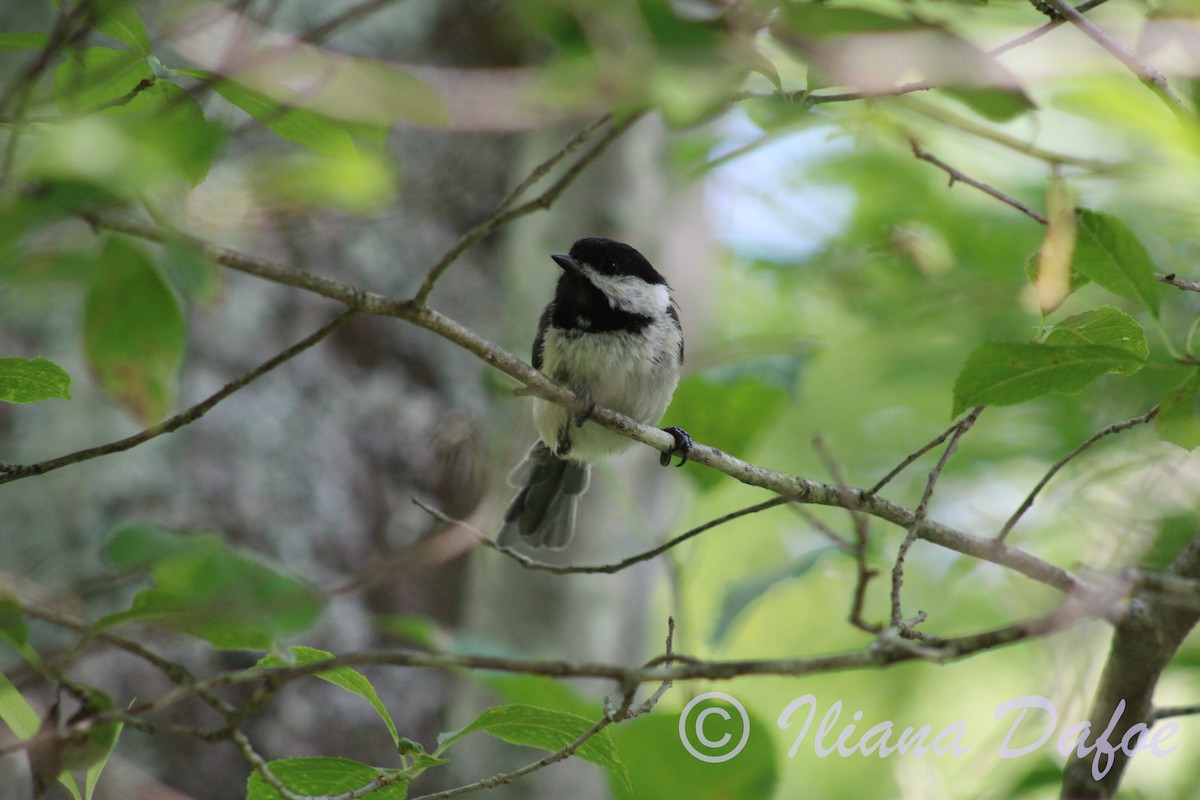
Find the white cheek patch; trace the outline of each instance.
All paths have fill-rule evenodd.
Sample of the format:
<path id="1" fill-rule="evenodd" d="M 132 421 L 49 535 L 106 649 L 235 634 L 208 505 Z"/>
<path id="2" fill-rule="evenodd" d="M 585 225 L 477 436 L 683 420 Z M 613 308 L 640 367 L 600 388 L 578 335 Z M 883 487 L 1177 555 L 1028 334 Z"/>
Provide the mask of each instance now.
<path id="1" fill-rule="evenodd" d="M 622 275 L 616 276 L 602 275 L 587 265 L 581 265 L 584 276 L 606 296 L 613 307 L 630 313 L 653 317 L 664 312 L 670 302 L 669 288 L 664 284 L 650 284 L 635 276 Z"/>

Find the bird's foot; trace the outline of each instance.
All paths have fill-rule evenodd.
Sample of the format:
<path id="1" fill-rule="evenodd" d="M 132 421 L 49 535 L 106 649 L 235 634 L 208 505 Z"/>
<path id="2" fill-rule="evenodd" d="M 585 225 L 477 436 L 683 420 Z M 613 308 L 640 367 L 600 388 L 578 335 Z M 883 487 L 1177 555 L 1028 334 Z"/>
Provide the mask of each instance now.
<path id="1" fill-rule="evenodd" d="M 590 390 L 585 388 L 575 393 L 579 403 L 583 410 L 579 413 L 573 416 L 573 422 L 576 427 L 582 427 L 594 411 L 596 407 L 596 403 Z"/>
<path id="2" fill-rule="evenodd" d="M 565 458 L 570 452 L 572 448 L 572 442 L 570 437 L 571 425 L 565 425 L 559 431 L 556 443 L 553 452 L 556 457 L 561 458 Z"/>
<path id="3" fill-rule="evenodd" d="M 676 466 L 681 467 L 687 462 L 693 445 L 691 437 L 687 432 L 680 428 L 672 426 L 662 429 L 667 433 L 671 434 L 675 442 L 674 446 L 671 451 L 662 453 L 660 457 L 660 465 L 669 467 L 672 456 L 680 456 L 680 461 Z"/>

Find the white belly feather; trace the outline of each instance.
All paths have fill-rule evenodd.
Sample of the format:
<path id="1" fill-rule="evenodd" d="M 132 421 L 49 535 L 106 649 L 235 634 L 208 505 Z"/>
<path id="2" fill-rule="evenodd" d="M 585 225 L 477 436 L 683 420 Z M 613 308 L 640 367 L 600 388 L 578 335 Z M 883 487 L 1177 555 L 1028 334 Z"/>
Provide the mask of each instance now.
<path id="1" fill-rule="evenodd" d="M 546 330 L 541 371 L 552 379 L 577 392 L 589 392 L 596 404 L 617 411 L 647 424 L 657 424 L 668 406 L 680 373 L 679 346 L 681 335 L 671 320 L 662 318 L 636 334 L 623 331 L 599 332 L 571 335 L 552 327 Z M 569 411 L 556 404 L 535 398 L 533 412 L 535 425 L 543 442 L 554 452 L 564 426 L 571 425 L 568 434 L 572 445 L 565 457 L 572 460 L 586 461 L 618 452 L 631 444 L 630 440 L 590 422 L 576 428 L 569 418 Z"/>

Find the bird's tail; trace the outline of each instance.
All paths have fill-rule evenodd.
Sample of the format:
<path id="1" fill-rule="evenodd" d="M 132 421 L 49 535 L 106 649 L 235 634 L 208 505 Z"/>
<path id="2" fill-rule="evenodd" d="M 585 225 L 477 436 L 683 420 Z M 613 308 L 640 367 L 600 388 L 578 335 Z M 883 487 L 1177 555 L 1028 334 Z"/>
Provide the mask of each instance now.
<path id="1" fill-rule="evenodd" d="M 508 484 L 520 490 L 505 512 L 503 525 L 497 538 L 497 543 L 504 547 L 522 543 L 534 547 L 560 549 L 566 546 L 573 537 L 578 499 L 586 490 L 590 481 L 590 465 L 557 458 L 540 440 L 530 449 L 525 458 L 508 476 Z"/>

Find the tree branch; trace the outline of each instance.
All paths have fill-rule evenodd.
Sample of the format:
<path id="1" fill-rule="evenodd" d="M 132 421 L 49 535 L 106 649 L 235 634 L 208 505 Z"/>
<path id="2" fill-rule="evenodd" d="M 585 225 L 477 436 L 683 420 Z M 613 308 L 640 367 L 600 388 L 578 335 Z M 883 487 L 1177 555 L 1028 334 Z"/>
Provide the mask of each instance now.
<path id="1" fill-rule="evenodd" d="M 30 465 L 0 465 L 0 485 L 31 476 L 43 474 L 73 464 L 131 449 L 164 434 L 170 433 L 201 418 L 220 402 L 259 378 L 323 340 L 358 314 L 353 308 L 346 308 L 315 332 L 226 385 L 211 396 L 166 420 L 129 437 Z"/>
<path id="2" fill-rule="evenodd" d="M 854 534 L 854 542 L 848 550 L 854 558 L 856 567 L 856 580 L 848 619 L 852 625 L 868 633 L 877 634 L 883 630 L 883 626 L 866 620 L 863 616 L 869 582 L 879 575 L 879 571 L 869 566 L 867 555 L 867 548 L 869 540 L 869 519 L 859 511 L 851 511 L 850 515 Z M 828 450 L 819 436 L 814 441 L 814 448 L 845 498 L 848 497 L 851 489 L 839 463 Z M 847 544 L 830 531 L 826 534 L 838 544 Z M 812 523 L 820 528 L 819 522 L 813 514 L 807 513 Z"/>
<path id="3" fill-rule="evenodd" d="M 1106 161 L 1081 157 L 1065 153 L 1047 150 L 1031 143 L 981 124 L 936 105 L 913 98 L 903 102 L 902 107 L 952 128 L 994 143 L 1013 151 L 1052 165 L 1063 165 L 1075 167 L 1096 174 L 1110 174 L 1116 169 L 1116 165 Z"/>
<path id="4" fill-rule="evenodd" d="M 1117 744 L 1136 723 L 1152 725 L 1157 718 L 1153 705 L 1153 693 L 1165 668 L 1200 617 L 1200 609 L 1184 608 L 1152 598 L 1134 598 L 1118 622 L 1090 716 L 1091 731 L 1110 731 L 1106 740 Z M 1069 758 L 1064 771 L 1062 797 L 1077 800 L 1085 798 L 1109 798 L 1115 794 L 1129 759 L 1124 750 L 1114 745 L 1108 772 L 1098 778 L 1094 775 L 1092 758 Z M 1197 534 L 1168 567 L 1164 576 L 1194 580 L 1200 577 L 1200 534 Z"/>
<path id="5" fill-rule="evenodd" d="M 623 687 L 622 704 L 618 709 L 611 709 L 609 698 L 605 698 L 606 713 L 578 737 L 563 748 L 517 770 L 488 777 L 467 785 L 416 797 L 411 800 L 441 800 L 509 783 L 571 756 L 588 741 L 593 738 L 610 725 L 649 713 L 672 684 L 669 680 L 663 682 L 648 699 L 636 707 L 632 706 L 637 684 Z M 669 663 L 674 659 L 673 644 L 675 625 L 674 619 L 669 616 L 665 655 L 651 661 Z"/>
<path id="6" fill-rule="evenodd" d="M 956 420 L 952 425 L 939 435 L 908 455 L 873 486 L 866 491 L 866 495 L 871 496 L 876 494 L 911 464 L 951 436 L 959 427 L 961 420 Z"/>
<path id="7" fill-rule="evenodd" d="M 318 43 L 344 25 L 370 15 L 388 6 L 398 2 L 398 0 L 367 0 L 357 5 L 348 8 L 310 29 L 300 37 L 300 41 L 310 43 Z"/>
<path id="8" fill-rule="evenodd" d="M 1183 102 L 1170 86 L 1165 77 L 1154 68 L 1139 59 L 1135 53 L 1125 45 L 1112 37 L 1090 19 L 1063 0 L 1044 0 L 1082 32 L 1102 47 L 1123 64 L 1150 88 L 1174 112 L 1181 117 L 1187 115 L 1187 109 Z"/>
<path id="9" fill-rule="evenodd" d="M 1196 292 L 1200 292 L 1200 282 L 1196 281 L 1191 281 L 1178 278 L 1174 273 L 1165 275 L 1157 274 L 1154 277 L 1159 281 L 1185 291 Z"/>
<path id="10" fill-rule="evenodd" d="M 1054 463 L 1017 509 L 1005 523 L 997 535 L 995 540 L 1003 542 L 1014 527 L 1034 503 L 1038 495 L 1050 480 L 1069 462 L 1080 455 L 1103 438 L 1152 421 L 1158 414 L 1159 406 L 1157 405 L 1145 414 L 1122 422 L 1112 424 L 1094 434 L 1070 452 Z"/>
<path id="11" fill-rule="evenodd" d="M 1030 32 L 988 51 L 988 55 L 995 57 L 1018 47 L 1031 43 L 1064 24 L 1066 20 L 1060 19 L 1049 22 Z M 1082 14 L 1107 2 L 1107 0 L 1089 0 L 1077 6 L 1075 10 Z"/>
<path id="12" fill-rule="evenodd" d="M 614 574 L 636 564 L 647 561 L 702 533 L 732 520 L 788 503 L 785 498 L 778 497 L 728 513 L 678 535 L 658 546 L 610 564 L 587 566 L 556 565 L 536 560 L 516 550 L 499 545 L 491 536 L 463 521 L 452 518 L 418 498 L 414 497 L 412 502 L 440 522 L 449 526 L 460 527 L 474 534 L 482 545 L 506 555 L 527 569 L 560 574 Z"/>
<path id="13" fill-rule="evenodd" d="M 902 635 L 915 634 L 902 618 L 900 595 L 903 584 L 904 565 L 908 551 L 917 539 L 919 527 L 926 517 L 929 505 L 938 479 L 954 453 L 963 435 L 970 430 L 979 416 L 984 411 L 984 406 L 978 406 L 956 424 L 955 429 L 939 461 L 930 472 L 918 506 L 914 513 L 912 522 L 898 552 L 892 572 L 891 599 L 891 626 Z"/>
<path id="14" fill-rule="evenodd" d="M 943 170 L 950 176 L 949 186 L 953 186 L 954 182 L 962 182 L 974 187 L 1007 204 L 1027 215 L 1044 225 L 1048 224 L 1048 219 L 1043 215 L 1020 201 L 989 185 L 972 178 L 923 150 L 915 139 L 909 139 L 915 157 L 928 162 Z"/>
<path id="15" fill-rule="evenodd" d="M 578 397 L 520 359 L 431 308 L 418 306 L 414 301 L 400 302 L 333 280 L 211 245 L 192 236 L 180 237 L 220 264 L 267 280 L 303 289 L 344 303 L 360 313 L 395 317 L 430 331 L 455 344 L 528 387 L 530 393 L 580 413 L 584 412 Z M 688 457 L 693 463 L 711 467 L 743 483 L 768 490 L 791 501 L 859 510 L 907 529 L 913 522 L 913 511 L 859 489 L 846 493 L 831 485 L 755 465 L 697 442 Z M 1067 592 L 1085 588 L 1077 577 L 1026 552 L 992 540 L 975 537 L 936 522 L 921 519 L 917 528 L 919 537 L 952 550 L 1010 568 L 1037 581 Z M 589 420 L 665 453 L 676 446 L 673 437 L 663 431 L 599 406 L 590 410 Z M 163 241 L 167 235 L 155 227 L 129 220 L 97 217 L 95 225 L 154 241 Z"/>
<path id="16" fill-rule="evenodd" d="M 270 694 L 289 682 L 342 667 L 373 665 L 412 668 L 485 670 L 563 678 L 611 680 L 626 698 L 621 710 L 605 716 L 621 719 L 630 712 L 635 689 L 643 684 L 701 680 L 725 680 L 745 676 L 773 676 L 796 677 L 840 671 L 882 667 L 919 660 L 943 664 L 1025 640 L 1051 635 L 1081 623 L 1112 615 L 1120 605 L 1101 591 L 1066 599 L 1060 607 L 1049 613 L 1006 626 L 939 641 L 936 646 L 916 643 L 885 634 L 863 649 L 830 655 L 795 659 L 700 661 L 671 653 L 635 667 L 583 662 L 545 661 L 491 656 L 398 650 L 352 652 L 322 661 L 294 665 L 223 672 L 168 691 L 153 699 L 99 713 L 61 729 L 0 747 L 0 756 L 29 749 L 51 739 L 81 737 L 99 725 L 162 710 L 204 692 L 222 687 L 252 684 L 268 685 Z"/>
<path id="17" fill-rule="evenodd" d="M 511 207 L 517 198 L 547 173 L 560 160 L 588 140 L 603 123 L 612 119 L 607 115 L 583 129 L 548 160 L 534 169 L 528 177 L 503 199 L 494 212 L 485 220 L 462 236 L 430 270 L 413 299 L 414 305 L 424 306 L 438 279 L 465 251 L 499 228 L 532 212 L 548 208 L 589 164 L 601 155 L 607 147 L 642 116 L 638 114 L 619 121 L 613 121 L 608 131 L 553 184 L 537 197 L 515 208 Z"/>

